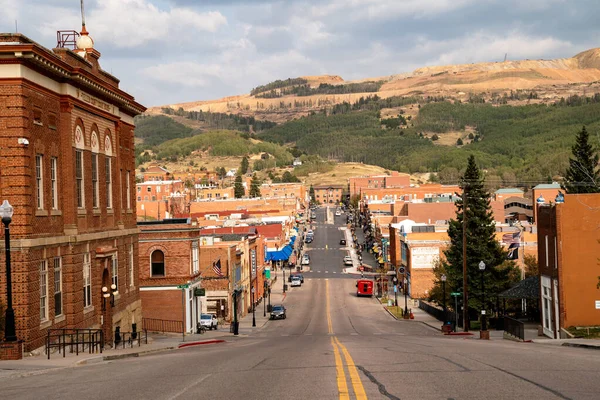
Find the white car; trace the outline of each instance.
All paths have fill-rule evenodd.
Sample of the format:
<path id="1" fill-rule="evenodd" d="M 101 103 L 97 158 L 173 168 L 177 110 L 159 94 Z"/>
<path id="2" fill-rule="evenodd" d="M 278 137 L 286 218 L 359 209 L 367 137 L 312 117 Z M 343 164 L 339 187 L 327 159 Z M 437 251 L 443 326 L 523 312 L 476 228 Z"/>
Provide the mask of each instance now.
<path id="1" fill-rule="evenodd" d="M 353 262 L 351 256 L 345 256 L 344 259 L 344 265 L 348 266 L 352 266 L 353 264 Z"/>
<path id="2" fill-rule="evenodd" d="M 304 256 L 302 258 L 301 265 L 309 265 L 310 263 L 310 258 L 308 254 L 304 254 Z"/>
<path id="3" fill-rule="evenodd" d="M 300 277 L 292 277 L 291 283 L 291 287 L 300 287 L 302 283 Z"/>
<path id="4" fill-rule="evenodd" d="M 217 317 L 213 314 L 201 314 L 200 323 L 200 325 L 204 326 L 207 330 L 218 329 L 218 321 Z"/>
<path id="5" fill-rule="evenodd" d="M 335 216 L 341 216 L 342 215 L 341 210 L 338 210 L 335 212 Z"/>

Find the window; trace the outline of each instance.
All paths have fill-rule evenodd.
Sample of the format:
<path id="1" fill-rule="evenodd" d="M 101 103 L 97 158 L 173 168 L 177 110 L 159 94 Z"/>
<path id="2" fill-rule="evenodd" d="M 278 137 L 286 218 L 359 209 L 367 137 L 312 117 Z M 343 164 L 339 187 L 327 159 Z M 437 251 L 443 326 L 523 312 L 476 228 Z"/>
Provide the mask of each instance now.
<path id="1" fill-rule="evenodd" d="M 48 280 L 47 261 L 43 260 L 40 264 L 40 320 L 44 321 L 48 320 L 48 299 L 47 292 Z"/>
<path id="2" fill-rule="evenodd" d="M 138 202 L 141 202 L 142 198 L 141 196 L 138 196 L 137 199 Z"/>
<path id="3" fill-rule="evenodd" d="M 165 276 L 164 253 L 159 250 L 155 250 L 151 255 L 151 276 Z"/>
<path id="4" fill-rule="evenodd" d="M 98 184 L 98 154 L 92 154 L 91 162 L 92 184 L 92 204 L 94 208 L 98 208 L 99 189 Z"/>
<path id="5" fill-rule="evenodd" d="M 147 187 L 147 192 L 150 193 L 152 191 L 150 186 Z"/>
<path id="6" fill-rule="evenodd" d="M 140 193 L 141 192 L 141 188 L 139 185 L 137 188 L 137 192 Z"/>
<path id="7" fill-rule="evenodd" d="M 33 114 L 33 123 L 36 125 L 43 125 L 42 120 L 42 111 L 38 109 L 34 109 Z"/>
<path id="8" fill-rule="evenodd" d="M 54 260 L 54 304 L 55 316 L 62 315 L 62 271 L 62 266 L 61 257 L 55 257 Z"/>
<path id="9" fill-rule="evenodd" d="M 52 209 L 57 210 L 58 208 L 58 202 L 57 179 L 57 158 L 52 156 L 50 165 L 51 171 L 51 205 Z"/>
<path id="10" fill-rule="evenodd" d="M 126 203 L 127 209 L 131 209 L 131 199 L 130 180 L 130 171 L 127 171 L 126 174 Z"/>
<path id="11" fill-rule="evenodd" d="M 56 115 L 52 114 L 49 114 L 48 117 L 48 128 L 54 130 L 56 130 Z"/>
<path id="12" fill-rule="evenodd" d="M 36 166 L 36 178 L 37 200 L 37 209 L 44 209 L 43 188 L 43 155 L 37 154 L 35 158 Z"/>
<path id="13" fill-rule="evenodd" d="M 134 245 L 130 243 L 129 252 L 129 285 L 130 287 L 134 287 Z"/>
<path id="14" fill-rule="evenodd" d="M 116 290 L 118 290 L 118 258 L 116 253 L 112 258 L 112 279 L 111 283 L 115 285 L 116 286 Z"/>
<path id="15" fill-rule="evenodd" d="M 91 291 L 91 258 L 90 253 L 85 253 L 83 263 L 83 288 L 84 308 L 92 306 Z"/>
<path id="16" fill-rule="evenodd" d="M 106 207 L 108 208 L 112 208 L 112 181 L 111 176 L 112 178 L 111 163 L 111 158 L 106 156 L 105 161 L 106 185 L 106 195 L 107 203 Z"/>
<path id="17" fill-rule="evenodd" d="M 199 272 L 199 255 L 198 242 L 193 240 L 192 245 L 192 273 L 195 274 Z"/>
<path id="18" fill-rule="evenodd" d="M 152 196 L 151 200 L 152 198 L 152 201 L 156 201 L 156 196 Z"/>
<path id="19" fill-rule="evenodd" d="M 76 180 L 77 200 L 77 204 L 78 208 L 85 208 L 84 201 L 84 196 L 83 173 L 83 154 L 81 150 L 76 150 L 75 159 L 75 170 Z"/>

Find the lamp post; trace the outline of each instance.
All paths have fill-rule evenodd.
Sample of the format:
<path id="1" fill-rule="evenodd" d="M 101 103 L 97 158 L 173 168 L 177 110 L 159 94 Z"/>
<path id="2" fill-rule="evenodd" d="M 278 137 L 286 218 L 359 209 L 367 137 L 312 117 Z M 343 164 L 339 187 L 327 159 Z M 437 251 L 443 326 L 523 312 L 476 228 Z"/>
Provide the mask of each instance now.
<path id="1" fill-rule="evenodd" d="M 255 302 L 254 300 L 255 288 L 254 285 L 251 289 L 251 295 L 253 319 L 252 320 L 252 327 L 256 327 L 255 310 Z"/>
<path id="2" fill-rule="evenodd" d="M 397 286 L 398 280 L 396 276 L 394 276 L 393 279 L 394 290 L 395 300 L 395 304 L 396 308 L 398 306 L 397 295 L 397 290 L 398 290 Z"/>
<path id="3" fill-rule="evenodd" d="M 285 278 L 285 266 L 282 267 L 283 277 L 283 293 L 286 293 L 287 286 Z"/>
<path id="4" fill-rule="evenodd" d="M 482 260 L 478 265 L 481 272 L 482 299 L 481 316 L 481 320 L 480 339 L 489 339 L 489 334 L 487 330 L 486 321 L 485 298 L 485 293 L 484 274 L 486 265 Z"/>
<path id="5" fill-rule="evenodd" d="M 4 225 L 5 243 L 6 272 L 7 294 L 7 307 L 5 315 L 5 335 L 4 342 L 17 342 L 16 332 L 14 311 L 12 303 L 12 288 L 11 269 L 10 246 L 10 233 L 9 224 L 11 223 L 14 209 L 7 200 L 4 200 L 0 208 L 0 215 Z"/>
<path id="6" fill-rule="evenodd" d="M 404 289 L 403 287 L 405 300 L 404 315 L 404 319 L 409 319 L 409 315 L 407 312 L 408 308 L 407 307 L 407 292 L 408 286 L 407 288 L 408 281 L 406 277 L 405 275 L 404 280 Z"/>
<path id="7" fill-rule="evenodd" d="M 266 279 L 263 283 L 263 309 L 264 307 L 263 313 L 263 317 L 266 317 L 266 306 L 267 288 L 267 283 Z"/>
<path id="8" fill-rule="evenodd" d="M 443 304 L 444 318 L 446 315 L 446 282 L 447 278 L 445 274 L 442 274 L 441 277 L 442 286 L 443 296 Z"/>

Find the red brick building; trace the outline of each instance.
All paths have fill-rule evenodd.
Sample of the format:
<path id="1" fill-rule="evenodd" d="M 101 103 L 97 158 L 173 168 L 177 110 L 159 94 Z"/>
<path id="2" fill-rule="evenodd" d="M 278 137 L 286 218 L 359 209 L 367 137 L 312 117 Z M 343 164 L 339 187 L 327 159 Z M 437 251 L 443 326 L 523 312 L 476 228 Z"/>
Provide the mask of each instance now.
<path id="1" fill-rule="evenodd" d="M 315 197 L 314 201 L 321 204 L 339 204 L 342 200 L 342 195 L 345 187 L 341 185 L 317 185 L 313 186 Z"/>
<path id="2" fill-rule="evenodd" d="M 15 207 L 11 225 L 12 285 L 17 337 L 24 342 L 25 352 L 42 347 L 49 328 L 103 328 L 106 341 L 110 341 L 116 328 L 130 332 L 132 323 L 141 318 L 141 303 L 138 290 L 136 207 L 135 202 L 134 117 L 146 110 L 132 96 L 119 89 L 119 80 L 99 67 L 99 51 L 93 49 L 93 42 L 85 33 L 76 41 L 80 46 L 72 51 L 63 43 L 51 51 L 20 34 L 0 34 L 0 200 L 7 200 Z M 4 302 L 6 292 L 4 248 L 0 252 L 0 299 Z M 112 283 L 117 289 L 113 305 L 103 301 L 102 287 L 110 288 Z"/>

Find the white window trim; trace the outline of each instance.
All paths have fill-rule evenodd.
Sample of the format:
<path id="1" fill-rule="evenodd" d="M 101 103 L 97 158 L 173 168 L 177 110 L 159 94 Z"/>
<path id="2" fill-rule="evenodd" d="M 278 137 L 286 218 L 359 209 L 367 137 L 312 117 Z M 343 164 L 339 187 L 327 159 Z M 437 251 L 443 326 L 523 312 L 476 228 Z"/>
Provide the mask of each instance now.
<path id="1" fill-rule="evenodd" d="M 130 171 L 127 171 L 126 174 L 126 205 L 128 210 L 132 209 L 131 208 L 131 196 L 130 177 Z"/>
<path id="2" fill-rule="evenodd" d="M 91 165 L 91 170 L 92 192 L 92 204 L 93 208 L 99 208 L 99 198 L 98 165 L 98 154 L 92 152 Z"/>
<path id="3" fill-rule="evenodd" d="M 43 170 L 43 154 L 36 154 L 35 158 L 36 166 L 36 180 L 37 202 L 37 209 L 44 209 L 44 184 L 43 175 L 44 171 Z"/>
<path id="4" fill-rule="evenodd" d="M 105 169 L 106 189 L 107 209 L 111 209 L 113 206 L 112 196 L 113 192 L 112 187 L 112 159 L 108 156 L 105 160 Z"/>
<path id="5" fill-rule="evenodd" d="M 50 168 L 51 174 L 50 179 L 51 177 L 51 207 L 54 211 L 59 209 L 58 202 L 58 186 L 57 177 L 58 175 L 57 170 L 58 166 L 57 157 L 51 157 L 51 164 Z"/>
<path id="6" fill-rule="evenodd" d="M 129 260 L 130 264 L 129 277 L 130 280 L 129 285 L 131 287 L 135 287 L 134 282 L 134 245 L 130 243 L 129 254 Z"/>
<path id="7" fill-rule="evenodd" d="M 192 245 L 192 273 L 195 274 L 199 272 L 199 251 L 198 242 L 193 240 Z"/>
<path id="8" fill-rule="evenodd" d="M 79 209 L 85 209 L 85 180 L 84 173 L 85 169 L 84 166 L 84 162 L 83 151 L 78 149 L 75 156 L 75 174 L 77 195 L 77 203 Z M 80 178 L 77 178 L 78 173 L 77 166 L 77 161 L 78 155 L 80 158 L 80 166 L 81 170 L 80 173 Z M 80 182 L 80 186 L 77 188 L 77 182 Z M 81 200 L 81 202 L 78 201 Z"/>
<path id="9" fill-rule="evenodd" d="M 53 286 L 54 290 L 53 293 L 53 297 L 55 309 L 55 317 L 60 316 L 64 314 L 63 292 L 62 261 L 62 257 L 54 257 L 54 273 Z M 58 293 L 60 296 L 60 304 L 61 306 L 60 313 L 57 313 L 56 306 L 56 296 Z M 57 283 L 57 273 L 58 275 L 58 286 Z"/>
<path id="10" fill-rule="evenodd" d="M 47 260 L 42 260 L 39 267 L 40 275 L 40 318 L 41 322 L 47 321 L 49 319 L 48 301 L 48 269 Z"/>
<path id="11" fill-rule="evenodd" d="M 112 256 L 111 273 L 111 283 L 116 285 L 117 292 L 119 287 L 118 282 L 118 254 L 116 253 Z"/>

